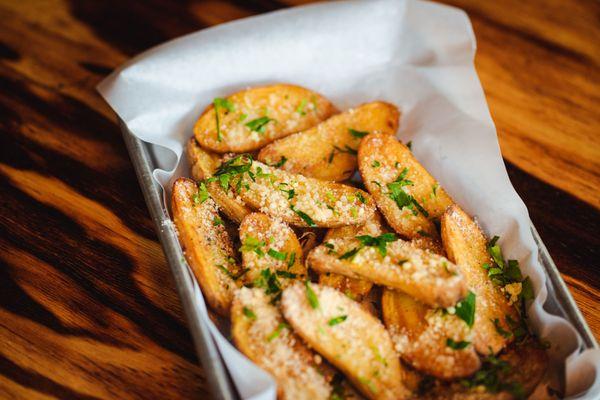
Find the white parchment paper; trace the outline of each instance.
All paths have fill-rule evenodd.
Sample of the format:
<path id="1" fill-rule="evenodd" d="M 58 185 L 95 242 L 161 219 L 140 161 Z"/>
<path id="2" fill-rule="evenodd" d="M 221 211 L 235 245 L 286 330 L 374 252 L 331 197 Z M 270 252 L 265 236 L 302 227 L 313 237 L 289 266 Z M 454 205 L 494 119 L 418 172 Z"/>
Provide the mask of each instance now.
<path id="1" fill-rule="evenodd" d="M 99 85 L 98 90 L 135 135 L 144 141 L 164 146 L 177 156 L 160 152 L 159 162 L 166 168 L 155 171 L 155 178 L 169 191 L 173 178 L 189 174 L 184 162 L 180 162 L 185 142 L 191 136 L 194 121 L 214 97 L 221 97 L 249 86 L 280 82 L 299 84 L 322 93 L 342 109 L 375 100 L 384 100 L 395 104 L 403 111 L 398 136 L 404 141 L 412 140 L 414 154 L 468 213 L 475 215 L 488 235 L 500 235 L 505 257 L 519 260 L 523 270 L 533 281 L 536 297 L 530 309 L 530 319 L 535 330 L 552 344 L 550 353 L 553 369 L 566 377 L 566 393 L 574 398 L 596 399 L 600 397 L 600 351 L 582 349 L 582 342 L 573 327 L 563 318 L 545 311 L 544 304 L 550 293 L 532 234 L 527 210 L 510 183 L 501 156 L 494 126 L 473 64 L 475 41 L 468 17 L 458 9 L 417 0 L 376 0 L 372 1 L 347 1 L 313 5 L 271 13 L 225 24 L 189 35 L 149 50 L 125 64 Z M 194 282 L 197 311 L 209 325 L 238 390 L 244 398 L 266 399 L 275 398 L 274 381 L 237 351 L 209 320 L 198 285 Z"/>

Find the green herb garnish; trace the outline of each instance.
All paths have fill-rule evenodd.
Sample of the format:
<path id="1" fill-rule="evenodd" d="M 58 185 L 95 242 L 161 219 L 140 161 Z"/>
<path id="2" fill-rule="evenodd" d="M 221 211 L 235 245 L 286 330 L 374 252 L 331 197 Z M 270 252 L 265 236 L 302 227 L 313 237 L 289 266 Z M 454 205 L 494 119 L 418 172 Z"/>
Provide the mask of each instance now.
<path id="1" fill-rule="evenodd" d="M 293 252 L 289 254 L 289 257 L 287 263 L 288 268 L 292 267 L 293 266 L 295 262 L 296 254 L 297 253 Z"/>
<path id="2" fill-rule="evenodd" d="M 381 166 L 381 164 L 378 160 L 374 160 L 371 165 L 372 167 L 377 168 Z"/>
<path id="3" fill-rule="evenodd" d="M 355 236 L 357 240 L 358 239 L 362 246 L 367 246 L 376 247 L 381 256 L 384 257 L 387 255 L 387 243 L 393 242 L 398 240 L 398 237 L 393 233 L 385 233 L 377 237 L 375 237 L 368 235 Z"/>
<path id="4" fill-rule="evenodd" d="M 224 225 L 224 224 L 223 220 L 218 217 L 214 217 L 213 222 L 213 226 L 215 226 Z"/>
<path id="5" fill-rule="evenodd" d="M 458 303 L 456 305 L 456 315 L 464 321 L 469 327 L 473 326 L 475 318 L 476 296 L 473 292 L 469 291 L 466 297 Z"/>
<path id="6" fill-rule="evenodd" d="M 315 309 L 319 308 L 319 303 L 318 298 L 311 286 L 309 280 L 305 281 L 306 292 L 306 296 L 309 303 L 312 308 Z"/>
<path id="7" fill-rule="evenodd" d="M 210 195 L 204 182 L 200 182 L 198 186 L 198 191 L 192 195 L 192 201 L 196 204 L 200 204 L 205 202 L 210 196 Z"/>
<path id="8" fill-rule="evenodd" d="M 274 120 L 266 116 L 262 116 L 264 117 L 257 118 L 246 123 L 245 126 L 249 128 L 252 132 L 253 131 L 260 133 L 264 133 L 266 129 L 266 125 L 271 121 L 275 121 Z"/>
<path id="9" fill-rule="evenodd" d="M 244 306 L 242 310 L 244 315 L 250 319 L 252 320 L 256 320 L 256 315 L 252 310 L 245 306 Z"/>
<path id="10" fill-rule="evenodd" d="M 362 138 L 365 136 L 369 134 L 369 132 L 365 131 L 360 131 L 350 128 L 348 130 L 351 135 L 357 138 Z"/>
<path id="11" fill-rule="evenodd" d="M 273 249 L 269 249 L 267 253 L 269 256 L 277 260 L 284 261 L 287 257 L 287 253 L 278 251 Z"/>
<path id="12" fill-rule="evenodd" d="M 343 322 L 347 319 L 347 315 L 342 315 L 332 318 L 328 321 L 328 325 L 330 326 L 334 326 Z"/>
<path id="13" fill-rule="evenodd" d="M 446 346 L 451 348 L 455 350 L 460 350 L 464 349 L 469 346 L 471 342 L 467 341 L 460 341 L 456 342 L 451 338 L 447 338 L 446 342 Z"/>
<path id="14" fill-rule="evenodd" d="M 266 338 L 268 342 L 270 342 L 276 338 L 279 337 L 282 330 L 287 328 L 290 326 L 282 321 L 281 323 L 279 323 L 276 329 L 270 334 Z"/>
<path id="15" fill-rule="evenodd" d="M 232 112 L 234 109 L 233 103 L 231 103 L 228 99 L 220 98 L 213 99 L 213 103 L 215 111 L 216 124 L 217 136 L 217 141 L 222 141 L 221 131 L 220 127 L 220 123 L 219 110 L 222 109 L 226 110 L 228 112 Z"/>
<path id="16" fill-rule="evenodd" d="M 299 105 L 296 110 L 296 112 L 303 116 L 307 114 L 306 113 L 304 110 L 307 103 L 307 99 L 303 99 Z"/>
<path id="17" fill-rule="evenodd" d="M 290 206 L 291 210 L 295 213 L 310 227 L 315 227 L 317 226 L 310 216 L 309 216 L 305 213 L 302 211 L 295 208 L 295 206 L 291 205 Z"/>
<path id="18" fill-rule="evenodd" d="M 247 236 L 244 241 L 242 246 L 239 251 L 246 252 L 250 252 L 252 251 L 256 253 L 259 257 L 263 257 L 265 252 L 260 248 L 266 245 L 266 243 L 265 242 L 251 236 Z"/>
<path id="19" fill-rule="evenodd" d="M 284 156 L 282 156 L 280 160 L 275 164 L 272 165 L 272 167 L 279 168 L 283 166 L 287 161 L 287 158 Z"/>
<path id="20" fill-rule="evenodd" d="M 357 150 L 352 148 L 347 145 L 344 146 L 344 149 L 334 145 L 334 149 L 338 151 L 338 153 L 347 153 L 353 155 L 357 155 Z"/>
<path id="21" fill-rule="evenodd" d="M 397 206 L 401 209 L 405 207 L 410 209 L 415 216 L 420 212 L 426 217 L 429 216 L 428 212 L 421 206 L 413 196 L 404 191 L 403 187 L 408 186 L 412 186 L 413 182 L 407 179 L 406 176 L 408 172 L 408 168 L 404 168 L 396 179 L 396 180 L 386 185 L 388 189 L 388 196 L 396 202 Z"/>
<path id="22" fill-rule="evenodd" d="M 485 387 L 486 391 L 492 393 L 498 393 L 502 391 L 506 391 L 510 393 L 518 399 L 524 399 L 525 395 L 524 390 L 521 384 L 517 382 L 509 382 L 505 381 L 505 377 L 510 371 L 510 365 L 509 363 L 494 356 L 488 356 L 482 360 L 482 367 L 471 377 L 460 381 L 462 385 L 468 388 L 473 388 L 480 386 Z"/>

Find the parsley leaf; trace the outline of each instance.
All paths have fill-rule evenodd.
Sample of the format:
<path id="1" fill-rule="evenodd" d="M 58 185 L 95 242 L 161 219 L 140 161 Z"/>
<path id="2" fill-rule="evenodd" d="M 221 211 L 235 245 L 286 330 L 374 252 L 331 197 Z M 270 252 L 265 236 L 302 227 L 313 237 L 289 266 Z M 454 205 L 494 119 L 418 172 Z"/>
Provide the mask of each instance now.
<path id="1" fill-rule="evenodd" d="M 287 257 L 287 253 L 278 251 L 273 249 L 269 249 L 267 253 L 269 256 L 277 260 L 284 261 Z"/>
<path id="2" fill-rule="evenodd" d="M 256 253 L 259 257 L 263 257 L 264 253 L 261 247 L 266 246 L 265 242 L 251 236 L 247 236 L 244 241 L 242 246 L 239 251 L 246 252 L 250 252 L 252 251 Z"/>
<path id="3" fill-rule="evenodd" d="M 502 391 L 507 391 L 518 399 L 525 399 L 525 394 L 522 385 L 517 382 L 508 382 L 504 379 L 510 371 L 510 365 L 509 363 L 494 356 L 488 356 L 482 360 L 482 365 L 481 369 L 468 379 L 464 379 L 460 381 L 462 385 L 468 388 L 473 388 L 479 386 L 485 387 L 486 391 L 492 393 L 498 393 Z"/>
<path id="4" fill-rule="evenodd" d="M 270 342 L 276 338 L 280 336 L 281 331 L 284 329 L 289 328 L 289 325 L 283 322 L 279 323 L 276 329 L 270 334 L 266 338 L 268 342 Z"/>
<path id="5" fill-rule="evenodd" d="M 229 112 L 232 112 L 234 109 L 233 103 L 231 103 L 228 99 L 220 98 L 213 99 L 213 104 L 215 112 L 216 125 L 217 135 L 217 141 L 222 141 L 220 125 L 219 110 L 224 109 Z"/>
<path id="6" fill-rule="evenodd" d="M 460 350 L 464 349 L 469 346 L 472 343 L 468 341 L 460 341 L 456 342 L 451 338 L 447 338 L 446 342 L 446 346 L 451 348 L 455 350 Z"/>
<path id="7" fill-rule="evenodd" d="M 279 168 L 283 166 L 287 161 L 288 159 L 284 156 L 282 156 L 280 160 L 275 164 L 272 165 L 272 167 Z"/>
<path id="8" fill-rule="evenodd" d="M 345 321 L 347 319 L 347 315 L 342 315 L 332 318 L 328 321 L 328 325 L 330 326 L 334 326 Z"/>
<path id="9" fill-rule="evenodd" d="M 287 263 L 288 268 L 289 268 L 293 266 L 295 262 L 296 254 L 295 252 L 292 252 L 289 256 Z"/>
<path id="10" fill-rule="evenodd" d="M 429 216 L 428 212 L 420 205 L 414 197 L 404 191 L 403 186 L 412 186 L 413 182 L 407 179 L 406 176 L 408 172 L 408 168 L 404 168 L 396 179 L 396 180 L 387 184 L 388 192 L 389 197 L 396 202 L 397 206 L 401 209 L 405 207 L 409 208 L 413 213 L 413 215 L 417 215 L 420 211 L 425 217 Z"/>
<path id="11" fill-rule="evenodd" d="M 356 255 L 363 247 L 364 246 L 361 246 L 357 247 L 348 251 L 340 256 L 338 258 L 342 260 L 344 259 L 348 259 L 352 260 Z"/>
<path id="12" fill-rule="evenodd" d="M 375 237 L 368 235 L 355 236 L 357 240 L 358 239 L 362 246 L 367 246 L 376 247 L 381 256 L 384 257 L 387 255 L 387 243 L 393 242 L 398 240 L 398 237 L 393 233 L 385 233 L 377 237 Z"/>
<path id="13" fill-rule="evenodd" d="M 307 114 L 306 113 L 304 110 L 307 103 L 307 99 L 303 99 L 299 105 L 296 110 L 297 113 L 303 116 Z"/>
<path id="14" fill-rule="evenodd" d="M 315 309 L 319 308 L 319 303 L 318 298 L 311 286 L 309 280 L 305 281 L 306 292 L 306 296 L 309 303 L 312 308 Z"/>
<path id="15" fill-rule="evenodd" d="M 253 131 L 260 133 L 264 133 L 266 129 L 266 125 L 271 121 L 275 121 L 274 120 L 266 116 L 262 116 L 264 117 L 257 118 L 246 123 L 245 126 L 249 128 L 252 132 Z"/>
<path id="16" fill-rule="evenodd" d="M 360 131 L 350 128 L 348 130 L 351 135 L 357 138 L 362 138 L 365 136 L 369 134 L 369 132 L 365 131 Z"/>
<path id="17" fill-rule="evenodd" d="M 210 195 L 204 182 L 200 182 L 198 186 L 198 189 L 197 193 L 193 194 L 192 197 L 192 201 L 196 204 L 200 204 L 205 202 L 210 196 Z"/>
<path id="18" fill-rule="evenodd" d="M 244 306 L 242 311 L 245 316 L 252 320 L 256 320 L 256 315 L 252 310 L 245 306 Z"/>
<path id="19" fill-rule="evenodd" d="M 473 326 L 475 318 L 476 296 L 472 291 L 469 291 L 466 297 L 458 303 L 457 303 L 455 307 L 456 311 L 456 315 L 464 321 L 469 327 Z"/>
<path id="20" fill-rule="evenodd" d="M 291 210 L 295 213 L 310 227 L 315 227 L 317 226 L 310 216 L 309 216 L 305 213 L 302 211 L 297 209 L 292 205 L 290 205 Z"/>
<path id="21" fill-rule="evenodd" d="M 218 217 L 214 217 L 213 222 L 213 226 L 215 226 L 224 225 L 224 224 L 223 220 Z"/>
<path id="22" fill-rule="evenodd" d="M 374 160 L 371 165 L 373 168 L 377 168 L 381 166 L 381 164 L 378 160 Z"/>
<path id="23" fill-rule="evenodd" d="M 344 149 L 334 145 L 334 149 L 338 151 L 338 153 L 347 153 L 353 155 L 357 155 L 357 150 L 352 148 L 347 145 L 345 145 Z M 334 156 L 330 156 L 331 160 L 333 157 Z"/>
<path id="24" fill-rule="evenodd" d="M 505 338 L 510 338 L 512 335 L 513 334 L 509 331 L 507 331 L 501 326 L 500 321 L 497 317 L 493 321 L 495 328 L 498 334 Z"/>

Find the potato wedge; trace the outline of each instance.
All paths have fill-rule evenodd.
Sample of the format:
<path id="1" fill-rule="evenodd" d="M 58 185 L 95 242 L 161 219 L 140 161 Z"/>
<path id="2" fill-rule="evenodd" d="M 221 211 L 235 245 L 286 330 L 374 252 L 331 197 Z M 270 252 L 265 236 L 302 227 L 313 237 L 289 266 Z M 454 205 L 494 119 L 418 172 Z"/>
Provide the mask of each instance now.
<path id="1" fill-rule="evenodd" d="M 199 143 L 205 148 L 220 153 L 233 152 L 238 153 L 256 150 L 276 139 L 307 129 L 326 119 L 337 111 L 335 107 L 325 98 L 317 93 L 298 86 L 287 84 L 276 84 L 267 86 L 251 88 L 233 94 L 224 99 L 218 98 L 202 113 L 194 127 L 194 134 Z"/>
<path id="2" fill-rule="evenodd" d="M 223 179 L 236 189 L 246 204 L 264 213 L 280 219 L 292 225 L 300 227 L 334 227 L 352 224 L 362 224 L 373 216 L 375 208 L 375 203 L 369 194 L 363 191 L 346 185 L 318 180 L 291 173 L 254 161 L 247 155 L 241 155 L 225 164 L 216 172 L 215 176 L 222 183 Z"/>
<path id="3" fill-rule="evenodd" d="M 399 112 L 394 105 L 379 101 L 358 106 L 347 111 L 333 116 L 310 129 L 280 139 L 263 148 L 258 155 L 259 160 L 270 165 L 282 163 L 281 168 L 292 173 L 298 173 L 308 177 L 332 181 L 342 181 L 351 177 L 357 167 L 356 154 L 361 138 L 369 133 L 378 133 L 394 135 L 398 128 Z"/>
<path id="4" fill-rule="evenodd" d="M 364 395 L 370 399 L 400 399 L 407 398 L 409 393 L 402 383 L 402 373 L 398 357 L 388 333 L 379 320 L 371 315 L 358 304 L 333 288 L 307 283 L 297 282 L 284 290 L 281 303 L 283 314 L 298 335 L 327 360 L 343 372 Z"/>
<path id="5" fill-rule="evenodd" d="M 369 293 L 373 285 L 372 282 L 366 280 L 350 278 L 343 275 L 332 273 L 319 274 L 319 284 L 329 286 L 335 288 L 358 302 Z M 325 243 L 332 239 L 341 238 L 353 238 L 359 235 L 365 235 L 378 236 L 384 233 L 381 214 L 376 210 L 372 218 L 363 225 L 351 225 L 329 229 L 324 239 Z"/>
<path id="6" fill-rule="evenodd" d="M 178 178 L 174 184 L 172 194 L 172 204 L 173 218 L 186 259 L 195 275 L 203 294 L 209 305 L 221 315 L 228 316 L 231 302 L 236 283 L 234 279 L 241 272 L 234 258 L 234 252 L 231 240 L 223 225 L 214 223 L 220 220 L 217 205 L 210 197 L 207 192 L 199 193 L 198 187 L 194 181 L 186 178 Z"/>
<path id="7" fill-rule="evenodd" d="M 513 337 L 508 333 L 512 330 L 507 322 L 507 316 L 515 321 L 519 319 L 515 308 L 511 306 L 506 298 L 499 288 L 495 286 L 489 278 L 486 270 L 481 267 L 485 263 L 492 263 L 487 247 L 487 239 L 477 224 L 457 205 L 453 205 L 446 210 L 441 219 L 441 228 L 443 243 L 449 258 L 458 265 L 470 289 L 476 294 L 477 300 L 474 328 L 475 333 L 474 344 L 478 352 L 483 355 L 487 355 L 491 352 L 496 355 Z"/>
<path id="8" fill-rule="evenodd" d="M 472 344 L 472 333 L 470 328 L 458 317 L 432 309 L 418 302 L 406 294 L 401 292 L 384 289 L 382 300 L 382 306 L 384 322 L 392 338 L 401 357 L 415 368 L 429 375 L 442 379 L 451 379 L 469 376 L 475 372 L 481 366 L 479 358 Z M 448 344 L 449 339 L 453 341 Z"/>
<path id="9" fill-rule="evenodd" d="M 317 247 L 310 253 L 307 259 L 307 265 L 319 273 L 333 272 L 353 278 L 361 278 L 383 286 L 403 291 L 420 301 L 432 307 L 449 307 L 454 305 L 467 294 L 467 288 L 457 267 L 444 257 L 416 247 L 409 242 L 398 240 L 387 243 L 385 257 L 381 252 L 381 248 L 365 245 L 357 239 L 333 239 L 324 244 Z"/>
<path id="10" fill-rule="evenodd" d="M 300 399 L 312 400 L 321 399 L 325 400 L 329 398 L 332 392 L 332 387 L 328 382 L 325 374 L 322 370 L 323 364 L 319 365 L 315 363 L 316 356 L 296 335 L 285 322 L 278 308 L 270 304 L 270 298 L 260 289 L 241 288 L 236 294 L 232 304 L 231 314 L 232 326 L 232 336 L 236 347 L 250 359 L 273 376 L 277 383 L 278 398 L 291 400 Z"/>
<path id="11" fill-rule="evenodd" d="M 254 283 L 261 278 L 263 271 L 268 270 L 270 274 L 275 274 L 279 287 L 284 288 L 295 279 L 305 280 L 306 276 L 306 269 L 301 245 L 292 229 L 281 221 L 260 213 L 250 213 L 242 222 L 239 229 L 242 246 L 240 250 L 242 255 L 243 267 L 247 270 L 243 278 L 245 283 Z"/>
<path id="12" fill-rule="evenodd" d="M 200 147 L 194 137 L 188 142 L 187 149 L 187 153 L 190 164 L 192 177 L 198 181 L 203 181 L 213 176 L 222 162 L 218 155 Z M 247 207 L 240 197 L 231 190 L 224 190 L 218 182 L 205 182 L 211 196 L 217 203 L 226 216 L 231 220 L 239 224 L 252 210 Z"/>
<path id="13" fill-rule="evenodd" d="M 358 154 L 358 163 L 360 172 L 367 190 L 372 194 L 379 208 L 392 228 L 403 237 L 411 239 L 421 237 L 438 243 L 439 237 L 432 220 L 439 218 L 446 208 L 453 203 L 451 199 L 432 176 L 425 170 L 412 154 L 408 148 L 391 135 L 370 134 L 361 141 Z"/>

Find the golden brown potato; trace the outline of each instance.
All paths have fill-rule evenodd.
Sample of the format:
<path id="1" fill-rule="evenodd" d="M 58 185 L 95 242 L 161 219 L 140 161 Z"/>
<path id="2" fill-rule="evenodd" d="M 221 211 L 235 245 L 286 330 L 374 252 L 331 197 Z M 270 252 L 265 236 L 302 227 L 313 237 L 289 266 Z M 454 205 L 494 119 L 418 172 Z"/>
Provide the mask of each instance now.
<path id="1" fill-rule="evenodd" d="M 286 84 L 276 84 L 274 85 L 251 88 L 235 93 L 225 98 L 214 99 L 212 104 L 207 108 L 199 118 L 194 127 L 194 134 L 198 142 L 205 148 L 220 153 L 233 152 L 238 153 L 256 150 L 276 139 L 307 129 L 326 119 L 337 111 L 328 100 L 317 93 L 298 86 Z"/>
<path id="2" fill-rule="evenodd" d="M 480 360 L 472 344 L 471 330 L 465 322 L 454 315 L 447 314 L 440 310 L 434 310 L 418 302 L 409 296 L 401 292 L 384 289 L 382 300 L 382 306 L 384 322 L 392 338 L 401 357 L 415 368 L 429 375 L 442 379 L 452 379 L 472 375 L 480 366 Z"/>
<path id="3" fill-rule="evenodd" d="M 332 364 L 344 373 L 363 394 L 370 399 L 400 399 L 407 398 L 409 393 L 402 383 L 402 373 L 398 357 L 388 333 L 379 320 L 363 309 L 360 305 L 333 288 L 314 284 L 297 282 L 284 290 L 281 302 L 283 314 L 299 336 Z"/>
<path id="4" fill-rule="evenodd" d="M 378 101 L 365 104 L 333 116 L 317 125 L 309 129 L 278 140 L 265 147 L 259 152 L 258 160 L 270 165 L 281 164 L 281 168 L 287 171 L 319 179 L 333 181 L 342 181 L 350 178 L 356 169 L 356 153 L 362 137 L 370 133 L 378 133 L 394 135 L 398 128 L 399 112 L 395 105 Z"/>
<path id="5" fill-rule="evenodd" d="M 372 194 L 379 208 L 392 228 L 404 238 L 420 238 L 439 243 L 439 237 L 432 220 L 439 218 L 446 208 L 452 204 L 452 200 L 429 173 L 425 170 L 412 154 L 408 148 L 391 135 L 370 134 L 361 141 L 358 154 L 358 163 L 360 172 L 367 190 Z"/>
<path id="6" fill-rule="evenodd" d="M 235 279 L 241 271 L 234 258 L 234 252 L 231 240 L 220 220 L 217 205 L 210 197 L 206 190 L 202 191 L 192 180 L 185 178 L 180 178 L 174 182 L 172 194 L 172 204 L 173 218 L 186 259 L 195 275 L 203 294 L 209 305 L 221 315 L 225 316 L 229 315 L 229 309 L 236 284 Z"/>
<path id="7" fill-rule="evenodd" d="M 442 240 L 449 259 L 458 265 L 469 287 L 476 295 L 477 300 L 476 315 L 474 327 L 475 334 L 474 343 L 478 352 L 483 355 L 488 355 L 491 351 L 495 354 L 501 350 L 512 338 L 511 329 L 506 320 L 508 316 L 516 322 L 519 318 L 515 309 L 511 306 L 506 298 L 499 288 L 495 286 L 489 278 L 486 270 L 481 266 L 485 263 L 493 264 L 487 249 L 487 239 L 477 224 L 463 211 L 456 205 L 452 205 L 443 215 L 441 221 Z"/>
<path id="8" fill-rule="evenodd" d="M 279 399 L 287 399 L 292 400 L 299 399 L 314 400 L 319 399 L 328 400 L 332 392 L 332 388 L 325 376 L 329 375 L 323 371 L 323 364 L 316 364 L 317 357 L 296 335 L 285 321 L 276 306 L 270 304 L 270 299 L 262 289 L 241 288 L 236 294 L 231 308 L 232 336 L 236 347 L 250 359 L 273 376 L 276 380 Z"/>
<path id="9" fill-rule="evenodd" d="M 192 177 L 197 181 L 202 181 L 212 177 L 221 164 L 221 160 L 216 154 L 201 148 L 193 137 L 188 143 L 187 148 L 187 153 L 191 168 Z M 231 190 L 224 190 L 218 182 L 205 182 L 207 188 L 212 198 L 216 201 L 220 208 L 229 219 L 237 223 L 241 223 L 245 216 L 251 213 L 251 209 L 248 208 L 238 195 Z"/>
<path id="10" fill-rule="evenodd" d="M 319 273 L 333 272 L 353 278 L 361 278 L 372 282 L 376 284 L 403 291 L 431 307 L 449 307 L 454 305 L 467 294 L 467 288 L 456 266 L 444 257 L 416 247 L 409 242 L 398 240 L 387 243 L 385 256 L 380 248 L 362 243 L 359 239 L 333 239 L 324 244 L 317 247 L 310 253 L 307 259 L 307 265 Z"/>
<path id="11" fill-rule="evenodd" d="M 240 188 L 239 194 L 246 204 L 264 213 L 280 219 L 295 226 L 304 227 L 334 227 L 352 224 L 361 224 L 372 217 L 375 209 L 375 204 L 370 195 L 364 191 L 342 184 L 322 181 L 287 172 L 276 168 L 270 167 L 257 161 L 248 162 L 244 165 L 249 165 L 249 172 L 238 174 L 235 179 L 241 179 L 234 184 Z"/>
<path id="12" fill-rule="evenodd" d="M 369 293 L 373 285 L 371 281 L 360 279 L 349 278 L 343 275 L 332 273 L 319 274 L 319 284 L 325 285 L 335 288 L 355 300 L 360 301 Z M 385 232 L 382 223 L 382 218 L 379 212 L 375 211 L 373 218 L 362 225 L 351 225 L 334 228 L 329 229 L 324 239 L 325 243 L 332 239 L 341 238 L 353 238 L 360 235 L 365 235 L 378 236 Z"/>
<path id="13" fill-rule="evenodd" d="M 276 275 L 278 283 L 283 288 L 295 279 L 306 279 L 306 269 L 301 245 L 291 228 L 281 221 L 260 213 L 250 213 L 242 222 L 239 228 L 241 242 L 242 246 L 240 250 L 242 255 L 243 266 L 246 270 L 243 279 L 245 283 L 252 283 L 261 278 L 261 274 L 265 269 Z"/>

